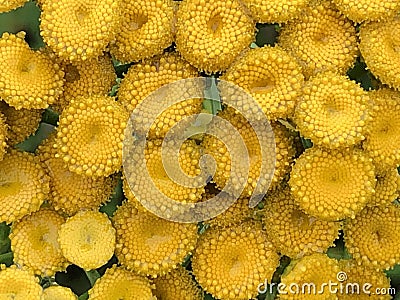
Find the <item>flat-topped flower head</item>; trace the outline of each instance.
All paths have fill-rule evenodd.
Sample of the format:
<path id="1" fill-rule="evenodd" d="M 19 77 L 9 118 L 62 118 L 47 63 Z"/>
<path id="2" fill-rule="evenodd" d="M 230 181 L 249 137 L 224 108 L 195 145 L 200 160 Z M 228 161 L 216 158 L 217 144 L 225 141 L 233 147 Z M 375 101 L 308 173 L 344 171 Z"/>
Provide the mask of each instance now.
<path id="1" fill-rule="evenodd" d="M 58 286 L 54 285 L 56 286 L 51 286 L 43 290 L 43 300 L 78 300 L 78 298 L 69 288 L 61 286 Z"/>
<path id="2" fill-rule="evenodd" d="M 38 277 L 35 277 L 30 271 L 19 269 L 15 264 L 7 268 L 3 265 L 1 265 L 0 274 L 0 295 L 5 295 L 6 298 L 2 297 L 4 299 L 14 299 L 35 300 L 42 299 L 42 287 L 40 286 Z"/>

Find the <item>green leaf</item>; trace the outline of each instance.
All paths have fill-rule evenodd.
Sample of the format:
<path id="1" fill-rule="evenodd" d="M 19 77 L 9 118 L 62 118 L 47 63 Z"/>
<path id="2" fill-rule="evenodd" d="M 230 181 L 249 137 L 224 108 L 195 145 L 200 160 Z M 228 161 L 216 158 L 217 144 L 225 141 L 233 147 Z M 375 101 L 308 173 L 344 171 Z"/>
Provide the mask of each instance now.
<path id="1" fill-rule="evenodd" d="M 312 141 L 309 139 L 302 137 L 301 136 L 301 141 L 304 148 L 305 149 L 311 148 L 313 145 Z"/>
<path id="2" fill-rule="evenodd" d="M 7 267 L 13 264 L 13 254 L 12 252 L 8 252 L 8 253 L 1 254 L 0 257 L 0 264 L 5 264 Z"/>
<path id="3" fill-rule="evenodd" d="M 124 198 L 124 196 L 122 186 L 122 181 L 120 173 L 113 193 L 111 196 L 110 201 L 107 202 L 100 207 L 99 211 L 105 213 L 110 217 L 112 217 L 117 209 L 121 204 Z"/>
<path id="4" fill-rule="evenodd" d="M 121 78 L 117 78 L 116 81 L 116 82 L 113 86 L 110 92 L 109 91 L 109 96 L 113 96 L 112 97 L 116 96 L 118 90 L 120 86 L 122 80 Z"/>
<path id="5" fill-rule="evenodd" d="M 213 77 L 207 77 L 206 80 L 206 87 L 204 93 L 205 98 L 203 101 L 203 108 L 208 112 L 211 114 L 215 115 L 220 111 L 222 110 L 221 99 L 219 93 L 219 91 L 216 84 L 216 79 Z"/>
<path id="6" fill-rule="evenodd" d="M 34 153 L 37 148 L 41 143 L 44 140 L 55 130 L 55 126 L 45 123 L 40 123 L 39 127 L 35 134 L 30 136 L 24 141 L 16 145 L 15 146 L 16 149 L 29 152 Z"/>
<path id="7" fill-rule="evenodd" d="M 85 293 L 79 296 L 78 299 L 79 300 L 86 300 L 90 297 L 89 296 L 88 292 L 85 292 Z"/>
<path id="8" fill-rule="evenodd" d="M 43 112 L 42 117 L 42 122 L 55 126 L 57 126 L 59 119 L 59 114 L 55 111 L 50 108 L 48 108 Z"/>
<path id="9" fill-rule="evenodd" d="M 86 275 L 89 280 L 92 287 L 93 287 L 96 281 L 101 277 L 98 271 L 96 270 L 92 270 L 88 271 L 85 271 Z"/>

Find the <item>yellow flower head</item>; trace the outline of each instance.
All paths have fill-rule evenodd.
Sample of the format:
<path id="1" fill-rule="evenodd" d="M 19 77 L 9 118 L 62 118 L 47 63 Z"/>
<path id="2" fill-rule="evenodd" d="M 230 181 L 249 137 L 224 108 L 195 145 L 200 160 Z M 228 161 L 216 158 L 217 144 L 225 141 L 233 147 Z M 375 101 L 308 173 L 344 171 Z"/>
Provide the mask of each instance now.
<path id="1" fill-rule="evenodd" d="M 84 1 L 68 0 L 60 0 L 58 1 L 42 1 L 41 25 L 40 23 L 41 34 L 46 44 L 59 56 L 64 59 L 75 60 L 84 60 L 100 56 L 105 49 L 110 41 L 114 38 L 120 18 L 120 1 L 108 0 L 97 1 L 93 0 Z"/>
<path id="2" fill-rule="evenodd" d="M 184 58 L 197 68 L 209 72 L 216 72 L 225 70 L 246 47 L 248 47 L 254 38 L 255 24 L 247 14 L 241 4 L 238 0 L 225 1 L 225 0 L 208 1 L 204 0 L 185 0 L 180 3 L 177 14 L 176 33 L 176 42 L 178 51 L 182 54 Z"/>
<path id="3" fill-rule="evenodd" d="M 150 213 L 140 212 L 130 202 L 125 202 L 117 211 L 113 218 L 114 225 L 117 232 L 117 239 L 116 254 L 121 264 L 128 269 L 132 270 L 144 275 L 150 275 L 154 277 L 167 273 L 179 264 L 194 249 L 197 239 L 197 225 L 188 223 L 180 223 L 168 221 L 157 217 Z"/>
<path id="4" fill-rule="evenodd" d="M 304 78 L 301 72 L 301 68 L 294 58 L 289 55 L 288 53 L 278 46 L 272 47 L 266 46 L 261 48 L 251 49 L 242 57 L 237 60 L 226 72 L 226 73 L 220 78 L 233 83 L 241 87 L 251 94 L 261 107 L 263 111 L 271 121 L 280 118 L 292 117 L 297 100 L 301 93 L 301 89 Z"/>
<path id="5" fill-rule="evenodd" d="M 363 144 L 363 147 L 367 153 L 371 156 L 376 164 L 382 167 L 395 167 L 400 165 L 400 121 L 399 117 L 400 111 L 400 92 L 385 88 L 369 93 L 373 103 L 372 114 L 372 119 L 367 128 L 366 140 Z"/>
<path id="6" fill-rule="evenodd" d="M 346 77 L 338 75 L 332 72 L 325 73 L 321 73 L 310 79 L 303 88 L 303 94 L 299 101 L 295 114 L 295 121 L 302 135 L 312 140 L 314 144 L 329 148 L 346 147 L 356 144 L 365 138 L 366 124 L 370 119 L 369 107 L 370 109 L 368 93 L 357 84 Z"/>
<path id="7" fill-rule="evenodd" d="M 161 54 L 163 50 L 172 44 L 173 38 L 174 4 L 172 0 L 158 0 L 136 1 L 122 0 L 122 16 L 115 41 L 111 44 L 110 51 L 119 61 L 126 62 L 136 61 L 153 56 L 157 54 Z"/>
<path id="8" fill-rule="evenodd" d="M 316 5 L 311 5 L 296 19 L 287 23 L 281 30 L 279 40 L 279 44 L 290 52 L 299 62 L 303 69 L 303 73 L 307 78 L 322 71 L 335 71 L 343 74 L 352 66 L 357 54 L 357 46 L 356 31 L 352 23 L 326 1 Z"/>
<path id="9" fill-rule="evenodd" d="M 46 108 L 51 104 L 56 101 L 63 90 L 63 73 L 59 65 L 54 62 L 45 52 L 33 51 L 24 40 L 25 33 L 21 32 L 15 35 L 4 32 L 0 40 L 0 68 L 2 71 L 0 74 L 0 97 L 6 102 L 17 109 L 25 108 L 30 109 Z"/>
<path id="10" fill-rule="evenodd" d="M 18 8 L 24 5 L 29 0 L 2 0 L 0 3 L 0 13 L 7 12 Z"/>
<path id="11" fill-rule="evenodd" d="M 29 214 L 38 210 L 49 193 L 49 179 L 37 158 L 26 152 L 19 152 L 14 150 L 4 155 L 3 161 L 0 161 L 0 222 L 4 221 L 8 223 L 16 221 Z"/>
<path id="12" fill-rule="evenodd" d="M 400 175 L 398 172 L 397 168 L 393 168 L 383 169 L 376 168 L 376 179 L 375 192 L 373 196 L 367 205 L 370 206 L 387 206 L 397 198 L 399 197 L 400 189 Z"/>
<path id="13" fill-rule="evenodd" d="M 111 258 L 114 252 L 116 240 L 115 230 L 107 216 L 99 212 L 91 211 L 81 211 L 69 218 L 61 227 L 59 231 L 58 241 L 60 245 L 63 254 L 68 260 L 84 269 L 89 270 L 97 268 L 108 262 Z"/>
<path id="14" fill-rule="evenodd" d="M 305 151 L 297 160 L 291 172 L 290 184 L 293 196 L 300 208 L 310 215 L 328 221 L 334 221 L 350 217 L 352 218 L 364 208 L 373 195 L 375 183 L 375 178 L 374 167 L 370 159 L 365 156 L 361 151 L 351 149 L 337 150 L 329 150 L 313 147 Z"/>
<path id="15" fill-rule="evenodd" d="M 1 299 L 14 299 L 35 300 L 42 299 L 42 287 L 40 286 L 38 278 L 34 276 L 31 272 L 17 268 L 14 264 L 6 269 L 4 265 L 1 265 L 0 274 L 0 291 Z"/>
<path id="16" fill-rule="evenodd" d="M 269 239 L 275 246 L 280 253 L 295 259 L 316 252 L 325 252 L 329 247 L 333 245 L 334 240 L 338 237 L 341 226 L 341 222 L 334 222 L 326 221 L 310 216 L 301 210 L 293 198 L 289 189 L 285 188 L 268 196 L 266 205 L 263 210 L 264 214 L 263 222 Z"/>
<path id="17" fill-rule="evenodd" d="M 182 299 L 189 300 L 203 300 L 204 296 L 202 291 L 187 270 L 180 266 L 173 270 L 169 273 L 163 276 L 158 277 L 153 280 L 155 287 L 154 295 L 159 299 L 168 300 Z"/>
<path id="18" fill-rule="evenodd" d="M 61 286 L 51 286 L 43 290 L 43 300 L 78 300 L 78 297 L 68 288 Z"/>
<path id="19" fill-rule="evenodd" d="M 43 276 L 53 276 L 56 272 L 61 270 L 67 265 L 67 261 L 63 256 L 57 240 L 58 235 L 58 231 L 63 223 L 65 222 L 64 218 L 55 212 L 49 209 L 41 209 L 39 211 L 27 216 L 20 220 L 13 223 L 10 236 L 11 242 L 11 246 L 14 256 L 14 262 L 23 268 L 31 269 L 35 274 Z"/>
<path id="20" fill-rule="evenodd" d="M 400 16 L 394 16 L 396 17 L 374 22 L 363 23 L 360 28 L 360 45 L 359 45 L 362 56 L 371 72 L 385 84 L 398 90 L 400 89 L 400 57 L 399 53 L 400 45 Z"/>
<path id="21" fill-rule="evenodd" d="M 240 225 L 222 229 L 212 228 L 205 232 L 200 238 L 193 257 L 192 264 L 193 272 L 197 280 L 205 291 L 220 299 L 247 299 L 256 297 L 258 285 L 266 280 L 271 281 L 274 272 L 279 263 L 279 257 L 273 248 L 272 244 L 268 241 L 260 223 L 246 222 Z"/>
<path id="22" fill-rule="evenodd" d="M 6 151 L 8 135 L 9 135 L 9 131 L 8 133 L 9 128 L 3 113 L 2 114 L 0 110 L 0 161 L 2 160 L 4 155 Z M 0 103 L 1 105 L 1 101 Z"/>
<path id="23" fill-rule="evenodd" d="M 89 176 L 108 176 L 116 172 L 121 168 L 122 162 L 122 143 L 128 115 L 122 106 L 111 97 L 105 96 L 94 96 L 82 97 L 72 99 L 69 105 L 64 110 L 60 117 L 59 125 L 57 128 L 57 139 L 55 144 L 57 148 L 57 157 L 61 157 L 68 166 L 69 170 L 78 174 L 83 174 Z"/>
<path id="24" fill-rule="evenodd" d="M 92 289 L 89 290 L 89 299 L 93 300 L 127 299 L 132 300 L 156 300 L 152 293 L 152 287 L 148 279 L 120 267 L 113 266 L 112 268 L 108 269 L 102 277 L 98 279 Z"/>
<path id="25" fill-rule="evenodd" d="M 397 205 L 391 204 L 389 206 L 383 207 L 367 207 L 352 220 L 346 220 L 344 228 L 344 234 L 346 247 L 358 264 L 363 264 L 366 266 L 378 269 L 388 269 L 400 262 L 400 240 L 398 234 L 400 227 L 400 209 Z"/>

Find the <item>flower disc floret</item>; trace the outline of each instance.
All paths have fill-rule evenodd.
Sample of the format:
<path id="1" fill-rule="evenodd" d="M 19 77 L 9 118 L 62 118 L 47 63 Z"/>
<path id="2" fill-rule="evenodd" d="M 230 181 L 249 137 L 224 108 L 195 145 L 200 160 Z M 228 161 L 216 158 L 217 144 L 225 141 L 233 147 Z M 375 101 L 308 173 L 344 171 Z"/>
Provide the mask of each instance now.
<path id="1" fill-rule="evenodd" d="M 121 168 L 122 162 L 122 142 L 124 138 L 124 132 L 128 118 L 128 114 L 121 105 L 112 98 L 107 96 L 92 96 L 72 99 L 69 105 L 60 116 L 59 125 L 57 129 L 57 139 L 55 144 L 58 152 L 56 157 L 61 157 L 68 166 L 69 170 L 78 174 L 83 174 L 89 176 L 107 176 L 116 172 Z"/>
<path id="2" fill-rule="evenodd" d="M 15 35 L 4 32 L 0 40 L 0 68 L 2 71 L 0 74 L 0 98 L 10 105 L 18 109 L 24 108 L 29 109 L 35 109 L 46 108 L 51 104 L 56 101 L 63 91 L 63 73 L 59 65 L 53 61 L 46 53 L 30 49 L 28 44 L 24 41 L 25 33 L 21 32 Z"/>
<path id="3" fill-rule="evenodd" d="M 176 40 L 177 48 L 184 58 L 197 68 L 209 72 L 216 72 L 225 70 L 246 47 L 248 47 L 254 38 L 255 24 L 247 14 L 238 0 L 225 1 L 225 0 L 208 1 L 204 0 L 185 0 L 180 3 L 177 14 L 176 31 Z"/>
<path id="4" fill-rule="evenodd" d="M 68 218 L 59 231 L 58 240 L 63 254 L 68 260 L 84 269 L 89 270 L 98 268 L 108 262 L 111 258 L 114 252 L 116 241 L 116 237 L 115 230 L 107 216 L 99 212 L 91 211 L 81 211 L 72 217 Z"/>
<path id="5" fill-rule="evenodd" d="M 352 218 L 364 208 L 374 193 L 375 181 L 374 167 L 370 158 L 366 157 L 361 151 L 348 148 L 344 150 L 327 150 L 314 147 L 306 150 L 297 160 L 291 172 L 290 184 L 292 193 L 297 204 L 309 215 L 325 220 L 334 221 L 350 217 Z"/>
<path id="6" fill-rule="evenodd" d="M 314 144 L 328 148 L 347 147 L 356 144 L 365 139 L 366 125 L 370 118 L 370 107 L 368 93 L 362 89 L 359 85 L 345 77 L 329 72 L 321 73 L 310 79 L 305 85 L 303 89 L 303 94 L 298 103 L 295 113 L 295 121 L 302 135 L 307 138 L 310 138 Z"/>
<path id="7" fill-rule="evenodd" d="M 24 5 L 29 0 L 3 0 L 0 5 L 0 13 L 7 12 L 11 11 L 20 7 Z"/>
<path id="8" fill-rule="evenodd" d="M 382 169 L 377 168 L 376 175 L 376 179 L 375 192 L 368 204 L 368 206 L 387 206 L 397 198 L 399 197 L 400 193 L 400 175 L 397 169 L 398 168 L 394 168 Z"/>
<path id="9" fill-rule="evenodd" d="M 14 299 L 35 300 L 42 299 L 42 287 L 40 286 L 38 278 L 36 277 L 30 271 L 20 269 L 13 265 L 7 268 L 3 265 L 1 265 L 0 276 L 0 295 L 2 295 L 2 299 Z"/>

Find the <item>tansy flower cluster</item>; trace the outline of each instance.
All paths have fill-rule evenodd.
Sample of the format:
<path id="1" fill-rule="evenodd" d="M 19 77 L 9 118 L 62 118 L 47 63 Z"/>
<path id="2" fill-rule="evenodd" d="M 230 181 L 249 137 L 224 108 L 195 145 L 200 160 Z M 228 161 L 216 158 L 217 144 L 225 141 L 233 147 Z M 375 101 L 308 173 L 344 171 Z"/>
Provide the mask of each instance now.
<path id="1" fill-rule="evenodd" d="M 0 37 L 0 223 L 0 299 L 194 300 L 211 299 L 232 300 L 271 299 L 390 299 L 390 295 L 333 294 L 327 289 L 321 294 L 286 293 L 281 290 L 261 291 L 265 283 L 301 284 L 314 283 L 317 287 L 327 283 L 368 283 L 389 293 L 393 287 L 400 263 L 400 117 L 400 0 L 289 0 L 281 1 L 243 0 L 36 0 L 29 3 L 41 13 L 37 30 L 44 46 L 35 50 L 30 43 L 30 33 L 18 30 L 2 33 Z M 233 195 L 238 199 L 223 212 L 197 223 L 172 221 L 173 217 L 193 213 L 219 195 L 218 207 L 225 207 Z M 129 142 L 139 143 L 144 139 L 144 169 L 125 158 L 138 157 L 123 147 Z M 10 15 L 26 8 L 24 0 L 0 1 L 0 11 Z M 176 202 L 167 203 L 150 190 L 144 189 L 140 196 L 134 192 L 148 184 L 147 171 L 154 188 Z M 199 77 L 207 78 L 203 84 L 194 84 L 172 89 L 167 85 Z M 258 112 L 268 120 L 270 126 L 259 126 L 244 116 Z M 219 119 L 231 125 L 221 131 L 233 140 L 228 143 L 217 135 Z M 156 115 L 147 133 L 140 127 L 131 132 L 132 122 L 145 124 L 152 115 Z M 261 174 L 266 153 L 274 168 L 269 174 Z M 230 190 L 225 190 L 238 160 L 241 165 Z M 233 91 L 233 86 L 255 100 L 251 106 Z M 163 93 L 151 106 L 146 101 L 161 89 Z M 154 210 L 170 212 L 170 221 L 154 214 Z M 160 107 L 174 98 L 183 98 L 161 112 Z M 249 205 L 254 195 L 260 200 L 255 207 Z M 277 37 L 265 43 L 266 32 Z M 139 170 L 143 176 L 132 178 L 133 170 Z M 274 148 L 262 149 L 273 138 Z M 234 158 L 232 147 L 243 150 Z M 186 122 L 193 115 L 198 116 L 192 123 Z M 342 272 L 348 275 L 344 280 L 337 275 Z M 177 135 L 186 139 L 179 145 Z M 266 194 L 256 194 L 260 187 Z M 71 274 L 71 268 L 81 275 Z"/>

